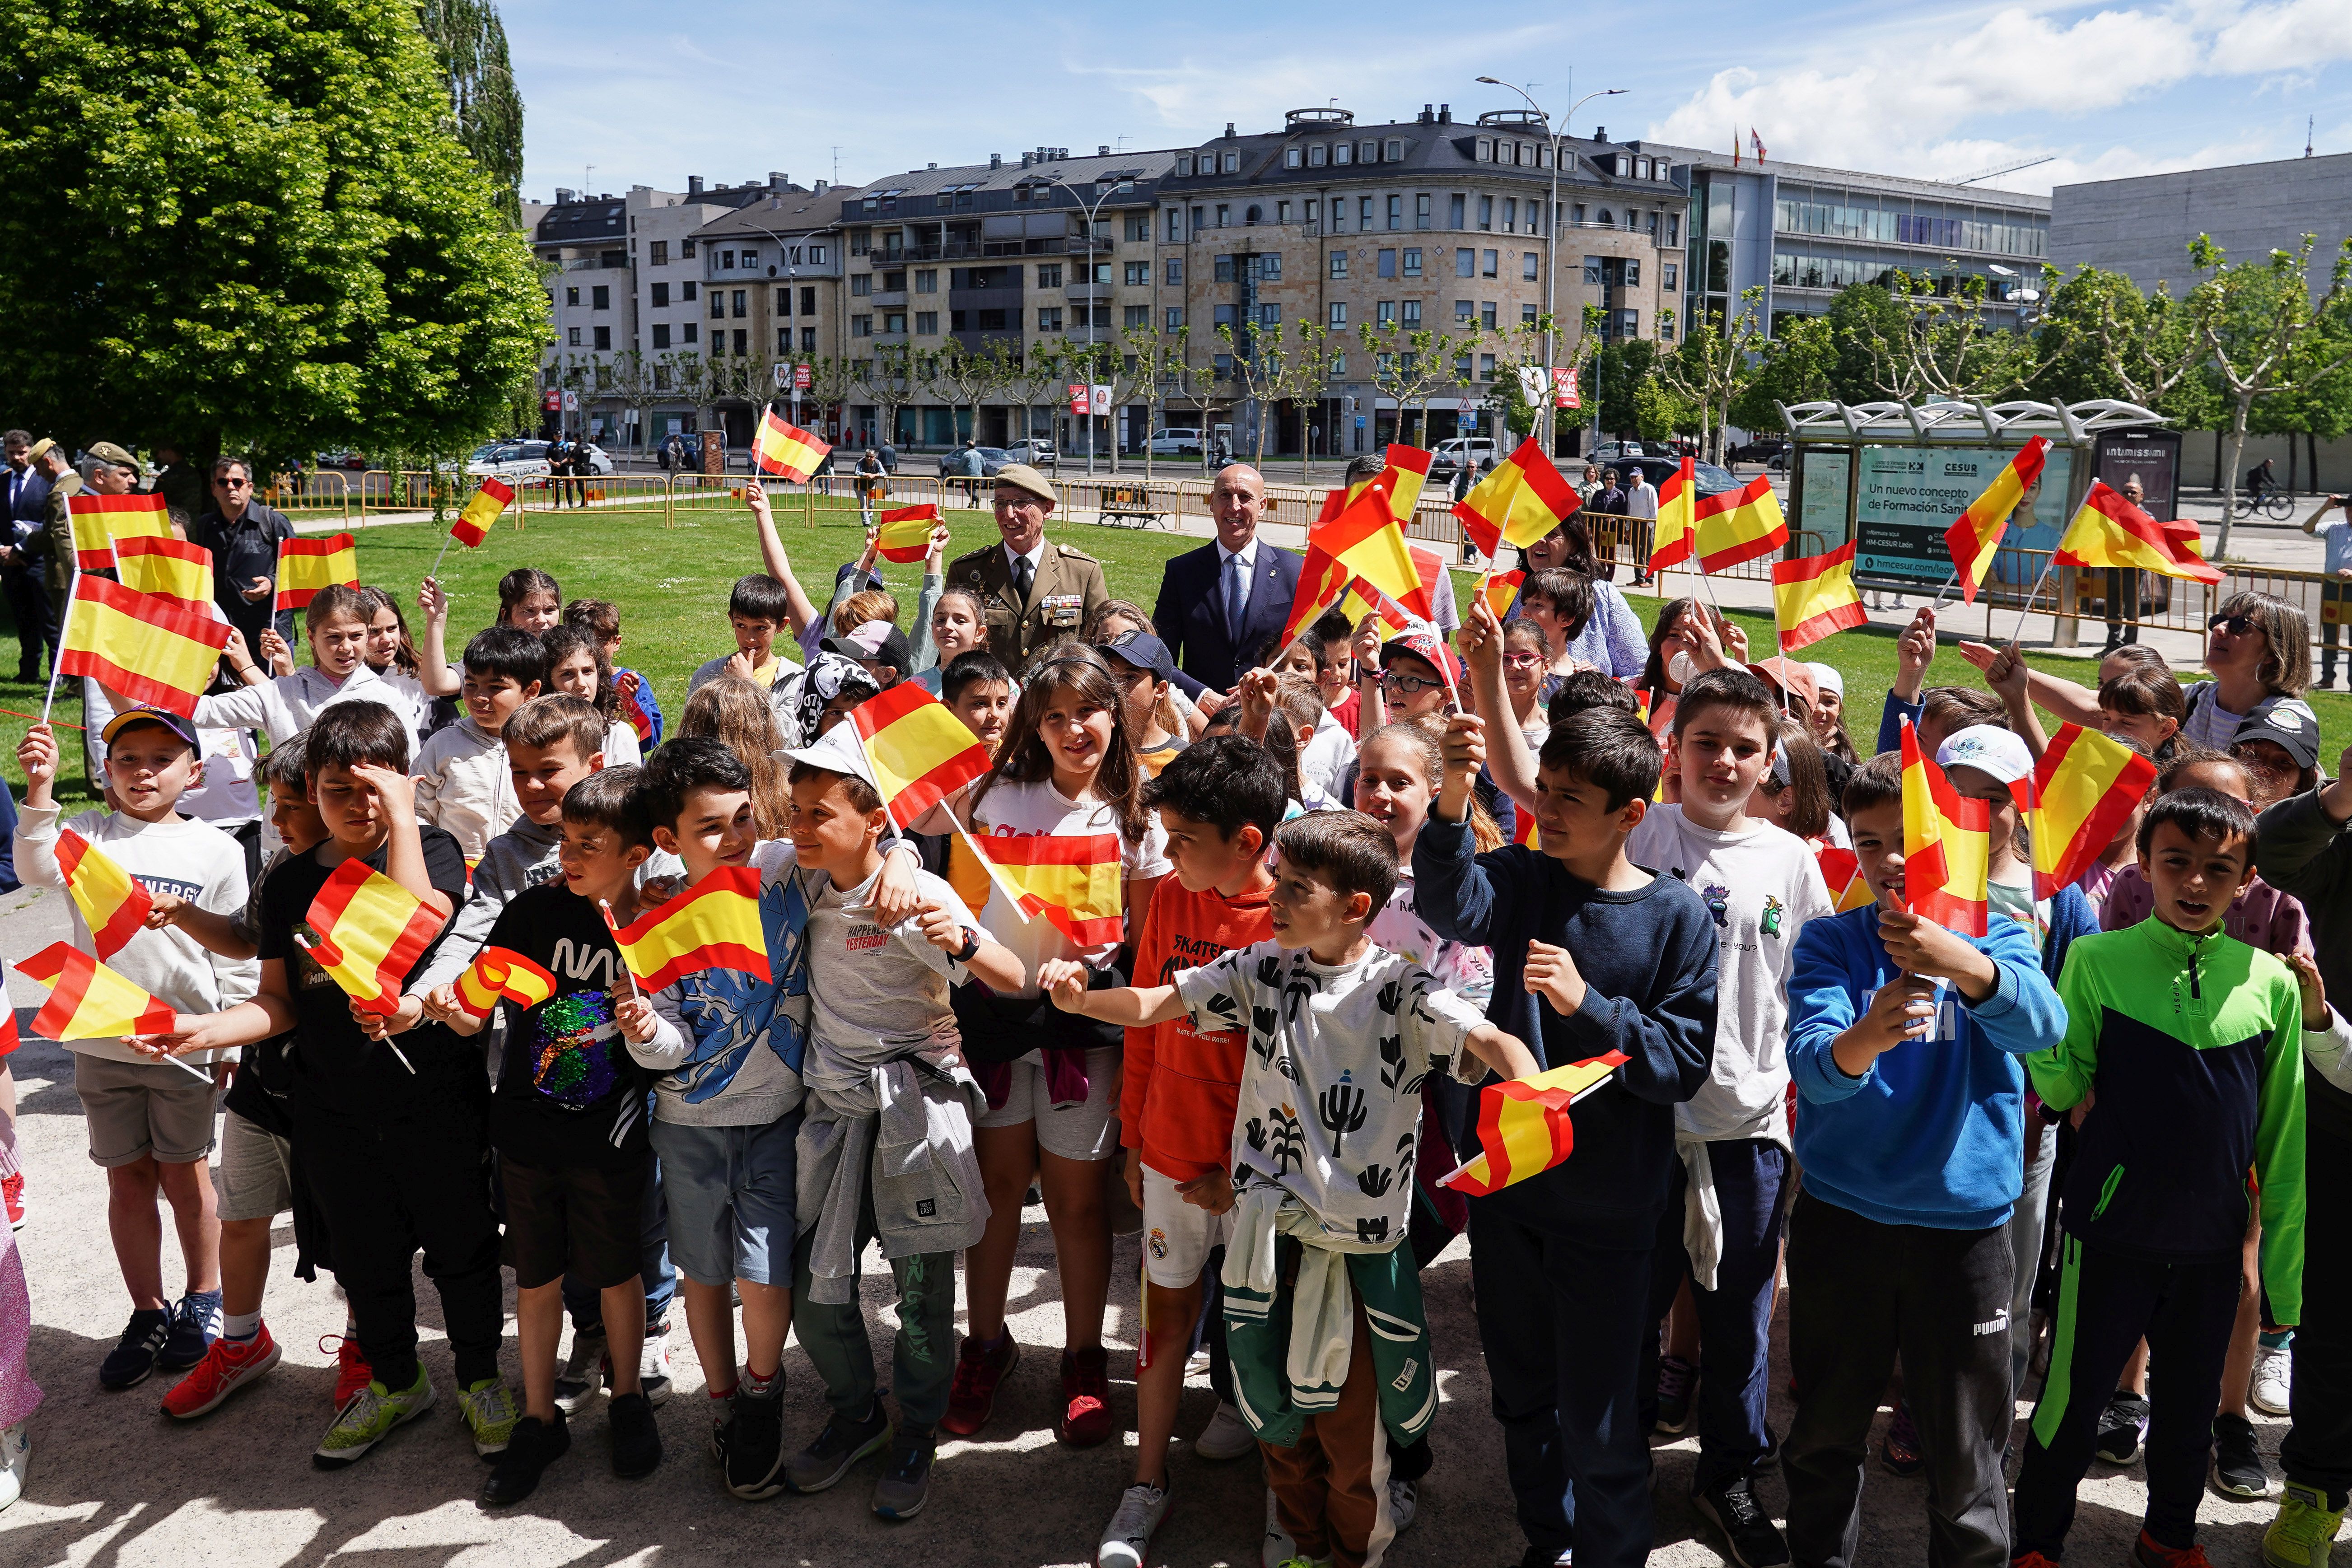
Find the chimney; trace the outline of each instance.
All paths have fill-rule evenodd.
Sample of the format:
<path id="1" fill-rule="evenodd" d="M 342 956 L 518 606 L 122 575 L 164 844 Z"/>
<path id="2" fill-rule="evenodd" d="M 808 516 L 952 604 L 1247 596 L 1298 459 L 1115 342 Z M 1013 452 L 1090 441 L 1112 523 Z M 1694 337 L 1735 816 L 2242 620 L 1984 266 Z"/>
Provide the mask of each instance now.
<path id="1" fill-rule="evenodd" d="M 1236 139 L 1235 126 L 1234 122 L 1228 121 L 1224 132 L 1224 138 L 1228 140 Z"/>
<path id="2" fill-rule="evenodd" d="M 1425 102 L 1419 117 L 1419 122 L 1425 124 L 1433 122 L 1434 117 L 1434 105 Z"/>
<path id="3" fill-rule="evenodd" d="M 1606 134 L 1605 127 L 1596 125 L 1592 140 L 1597 144 L 1606 144 L 1609 140 Z"/>
<path id="4" fill-rule="evenodd" d="M 936 171 L 939 166 L 937 161 L 932 161 L 927 163 L 927 169 L 930 171 Z"/>
<path id="5" fill-rule="evenodd" d="M 989 167 L 992 172 L 1001 169 L 1003 165 L 1003 154 L 992 153 L 989 157 Z"/>
<path id="6" fill-rule="evenodd" d="M 829 188 L 829 182 L 824 179 L 819 179 L 814 182 L 814 190 L 815 194 L 823 194 Z"/>
<path id="7" fill-rule="evenodd" d="M 1111 153 L 1111 147 L 1108 144 L 1098 144 L 1097 155 L 1108 157 Z"/>
<path id="8" fill-rule="evenodd" d="M 770 171 L 768 177 L 768 183 L 772 190 L 782 191 L 789 187 L 790 182 L 788 174 L 779 171 Z"/>
<path id="9" fill-rule="evenodd" d="M 1069 149 L 1066 147 L 1060 147 L 1055 149 L 1056 161 L 1066 161 L 1069 156 Z"/>
<path id="10" fill-rule="evenodd" d="M 555 191 L 556 205 L 570 205 L 573 199 L 574 192 L 570 188 L 557 187 Z"/>
<path id="11" fill-rule="evenodd" d="M 1442 124 L 1452 123 L 1450 104 L 1441 103 L 1438 107 L 1437 122 Z"/>
<path id="12" fill-rule="evenodd" d="M 1033 157 L 1032 153 L 1024 152 L 1021 156 L 1021 166 L 1024 171 L 1032 166 Z"/>
<path id="13" fill-rule="evenodd" d="M 702 194 L 704 189 L 704 182 L 702 177 L 698 175 L 689 175 L 688 181 L 688 195 L 698 195 Z"/>

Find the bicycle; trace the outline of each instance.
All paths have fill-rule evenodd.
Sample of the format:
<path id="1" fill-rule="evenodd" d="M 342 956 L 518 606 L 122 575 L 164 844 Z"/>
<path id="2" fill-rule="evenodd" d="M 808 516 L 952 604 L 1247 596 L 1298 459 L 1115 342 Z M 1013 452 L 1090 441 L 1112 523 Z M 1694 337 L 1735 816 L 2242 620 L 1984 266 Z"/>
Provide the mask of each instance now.
<path id="1" fill-rule="evenodd" d="M 2294 498 L 2291 492 L 2282 489 L 2272 489 L 2258 496 L 2240 496 L 2237 509 L 2231 513 L 2233 519 L 2252 517 L 2258 510 L 2273 521 L 2289 521 L 2293 515 Z"/>

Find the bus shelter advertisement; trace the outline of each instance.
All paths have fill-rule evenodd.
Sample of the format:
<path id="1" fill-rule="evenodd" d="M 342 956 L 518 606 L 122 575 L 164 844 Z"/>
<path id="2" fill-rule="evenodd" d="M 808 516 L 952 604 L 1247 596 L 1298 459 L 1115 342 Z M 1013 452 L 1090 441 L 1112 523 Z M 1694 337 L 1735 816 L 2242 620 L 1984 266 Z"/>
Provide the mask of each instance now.
<path id="1" fill-rule="evenodd" d="M 2015 454 L 2014 447 L 1874 447 L 1861 448 L 1856 500 L 1857 577 L 1939 586 L 1950 577 L 1954 566 L 1944 534 Z M 2028 490 L 2012 518 L 1991 574 L 2003 582 L 2020 582 L 2029 572 L 2025 558 L 2007 553 L 2016 550 L 2053 550 L 2063 531 L 2073 452 L 2054 447 L 2048 453 L 2039 483 Z"/>

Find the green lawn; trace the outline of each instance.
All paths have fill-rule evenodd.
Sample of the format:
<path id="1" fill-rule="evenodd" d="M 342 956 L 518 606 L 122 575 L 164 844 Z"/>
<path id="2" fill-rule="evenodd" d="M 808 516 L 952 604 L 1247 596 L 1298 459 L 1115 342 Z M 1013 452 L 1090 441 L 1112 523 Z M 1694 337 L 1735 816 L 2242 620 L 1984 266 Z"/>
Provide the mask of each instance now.
<path id="1" fill-rule="evenodd" d="M 733 647 L 724 615 L 729 588 L 737 576 L 760 569 L 754 530 L 740 502 L 721 496 L 677 507 L 677 527 L 665 528 L 659 512 L 530 512 L 525 529 L 501 525 L 478 551 L 450 550 L 442 574 L 453 598 L 452 652 L 495 615 L 497 579 L 516 566 L 536 565 L 556 574 L 567 597 L 606 597 L 622 608 L 625 661 L 651 678 L 666 713 L 674 717 L 683 703 L 685 680 L 698 665 Z M 1103 561 L 1111 595 L 1152 607 L 1165 559 L 1203 542 L 1169 532 L 1055 524 L 1048 536 L 1082 547 Z M 1895 672 L 1894 632 L 1867 627 L 1841 634 L 1806 651 L 1844 673 L 1853 734 L 1864 747 L 1873 741 L 1880 702 Z M 799 500 L 780 498 L 780 525 L 797 575 L 821 604 L 836 565 L 854 557 L 864 538 L 854 505 L 838 500 L 808 527 Z M 426 524 L 357 530 L 362 581 L 394 588 L 407 606 L 445 537 Z M 0 731 L 11 753 L 41 701 L 43 689 L 1 679 Z M 2352 737 L 2352 696 L 2315 692 L 2329 765 Z M 996 539 L 991 513 L 957 510 L 948 514 L 957 554 Z M 920 566 L 883 565 L 885 577 L 909 614 L 919 584 Z M 1947 647 L 1930 675 L 1931 683 L 1974 683 L 1976 672 Z M 1758 651 L 1773 646 L 1769 618 L 1734 611 Z M 93 797 L 70 753 L 61 794 L 69 800 Z M 79 721 L 78 682 L 59 685 L 58 718 Z M 0 626 L 0 678 L 16 668 L 14 628 Z M 1646 624 L 1654 620 L 1661 601 L 1639 593 L 1629 598 Z M 22 773 L 10 765 L 10 785 L 22 796 Z M 2069 673 L 2088 676 L 2092 666 L 2083 659 Z M 1457 580 L 1457 598 L 1466 598 L 1467 579 Z"/>

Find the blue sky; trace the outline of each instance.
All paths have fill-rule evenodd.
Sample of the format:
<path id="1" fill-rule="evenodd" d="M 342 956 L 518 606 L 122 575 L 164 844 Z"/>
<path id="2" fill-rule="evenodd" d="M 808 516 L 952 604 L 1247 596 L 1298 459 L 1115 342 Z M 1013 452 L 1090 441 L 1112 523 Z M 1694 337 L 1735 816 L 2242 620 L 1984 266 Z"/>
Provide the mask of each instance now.
<path id="1" fill-rule="evenodd" d="M 1721 148 L 1755 128 L 1774 159 L 1948 178 L 2045 154 L 2052 162 L 1986 184 L 2036 192 L 2069 181 L 2299 156 L 2311 115 L 2320 153 L 2352 152 L 2352 0 L 2124 0 L 2109 6 L 1962 5 L 1892 16 L 1885 5 L 1836 3 L 1808 8 L 1688 3 L 1638 8 L 1493 4 L 1454 13 L 1478 18 L 1433 28 L 1426 0 L 1289 7 L 1207 0 L 1144 12 L 1132 5 L 982 6 L 878 0 L 825 9 L 714 0 L 690 6 L 571 0 L 501 0 L 513 60 L 527 102 L 526 195 L 546 201 L 557 185 L 617 192 L 639 183 L 682 190 L 687 174 L 735 184 L 781 169 L 803 184 L 817 177 L 857 183 L 933 162 L 961 163 L 1042 145 L 1139 148 L 1186 145 L 1223 132 L 1278 129 L 1283 110 L 1335 100 L 1367 121 L 1412 117 L 1424 101 L 1451 101 L 1458 119 L 1520 101 L 1476 75 L 1535 82 L 1534 97 L 1557 113 L 1577 94 L 1613 86 L 1626 95 L 1588 103 L 1570 126 Z"/>

